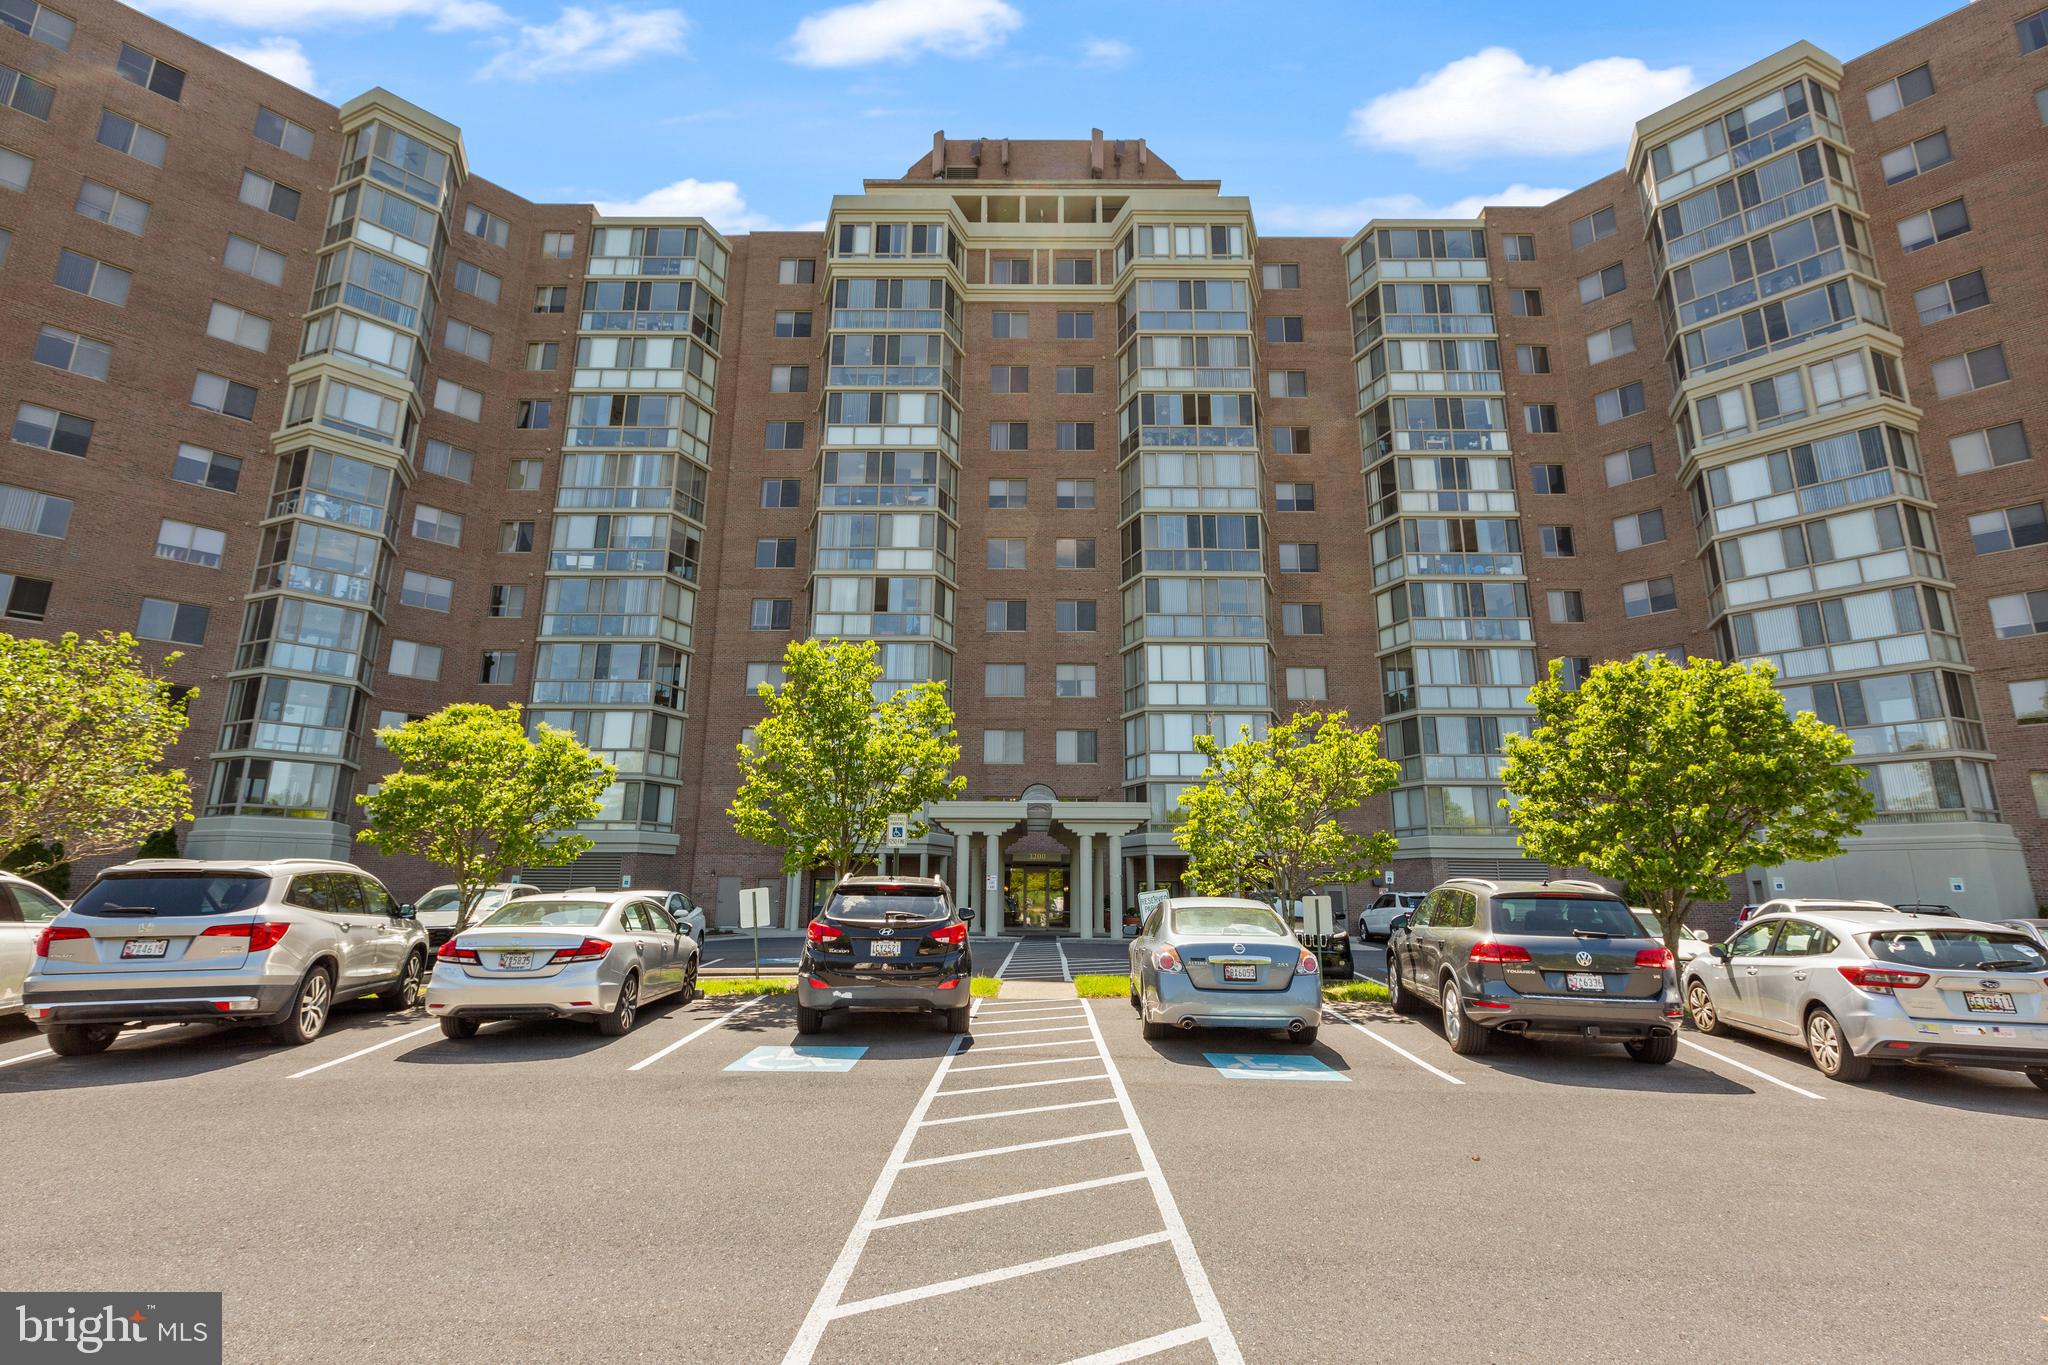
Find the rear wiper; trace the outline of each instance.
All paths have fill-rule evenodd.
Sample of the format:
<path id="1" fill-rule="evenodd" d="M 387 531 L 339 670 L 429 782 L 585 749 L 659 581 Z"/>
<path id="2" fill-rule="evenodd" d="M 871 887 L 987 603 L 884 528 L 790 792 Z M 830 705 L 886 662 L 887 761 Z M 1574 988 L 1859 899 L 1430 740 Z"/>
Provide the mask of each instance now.
<path id="1" fill-rule="evenodd" d="M 2029 970 L 2037 970 L 2037 965 L 2028 960 L 2007 960 L 2001 959 L 1980 962 L 1974 965 L 1976 970 L 2006 970 L 2010 969 Z"/>
<path id="2" fill-rule="evenodd" d="M 1574 938 L 1608 940 L 1612 935 L 1606 932 L 1587 929 L 1573 929 Z"/>
<path id="3" fill-rule="evenodd" d="M 156 908 L 145 906 L 132 906 L 107 903 L 98 908 L 101 914 L 109 914 L 148 916 L 155 916 L 160 913 Z"/>

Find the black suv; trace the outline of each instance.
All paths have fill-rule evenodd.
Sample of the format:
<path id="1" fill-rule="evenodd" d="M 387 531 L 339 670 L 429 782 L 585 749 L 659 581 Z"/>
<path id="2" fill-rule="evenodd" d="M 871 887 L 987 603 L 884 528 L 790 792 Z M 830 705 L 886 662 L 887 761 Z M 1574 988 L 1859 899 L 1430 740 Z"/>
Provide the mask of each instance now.
<path id="1" fill-rule="evenodd" d="M 938 878 L 854 876 L 842 879 L 834 888 L 822 913 L 810 923 L 798 970 L 798 1032 L 808 1034 L 823 1030 L 831 1014 L 851 1009 L 926 1010 L 942 1014 L 951 1033 L 968 1032 L 972 975 L 968 922 L 955 913 L 946 884 Z"/>
<path id="2" fill-rule="evenodd" d="M 1674 1059 L 1681 1011 L 1669 949 L 1645 933 L 1625 902 L 1602 886 L 1585 881 L 1506 882 L 1456 877 L 1430 892 L 1405 925 L 1397 921 L 1388 942 L 1388 978 L 1393 1010 L 1414 1014 L 1427 1002 L 1440 1008 L 1447 1040 L 1459 1055 L 1484 1053 L 1495 1031 L 1538 1037 L 1621 1042 L 1637 1061 L 1662 1064 Z"/>

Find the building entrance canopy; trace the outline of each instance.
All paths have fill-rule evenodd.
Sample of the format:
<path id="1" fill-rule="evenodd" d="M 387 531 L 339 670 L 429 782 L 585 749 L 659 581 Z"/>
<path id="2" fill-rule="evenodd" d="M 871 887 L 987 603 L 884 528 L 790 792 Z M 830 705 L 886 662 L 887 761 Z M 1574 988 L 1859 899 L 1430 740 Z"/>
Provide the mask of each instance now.
<path id="1" fill-rule="evenodd" d="M 933 803 L 924 813 L 935 828 L 953 835 L 952 880 L 956 904 L 974 909 L 981 933 L 996 935 L 1006 928 L 1069 930 L 1087 938 L 1117 934 L 1125 902 L 1124 835 L 1143 826 L 1151 814 L 1146 803 L 1063 801 L 1039 786 L 1010 801 L 954 801 Z M 1005 913 L 1015 895 L 1016 911 Z M 1015 853 L 1014 867 L 1005 859 Z"/>

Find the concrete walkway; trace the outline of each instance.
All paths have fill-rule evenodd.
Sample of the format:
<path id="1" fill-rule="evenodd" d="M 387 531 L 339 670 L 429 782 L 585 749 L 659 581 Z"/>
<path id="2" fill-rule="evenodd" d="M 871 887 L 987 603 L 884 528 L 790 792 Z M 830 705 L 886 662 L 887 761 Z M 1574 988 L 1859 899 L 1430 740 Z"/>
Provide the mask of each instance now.
<path id="1" fill-rule="evenodd" d="M 1077 990 L 1071 982 L 1034 980 L 1020 980 L 1004 979 L 997 998 L 1004 1001 L 1057 1000 L 1071 1000 L 1077 998 Z"/>

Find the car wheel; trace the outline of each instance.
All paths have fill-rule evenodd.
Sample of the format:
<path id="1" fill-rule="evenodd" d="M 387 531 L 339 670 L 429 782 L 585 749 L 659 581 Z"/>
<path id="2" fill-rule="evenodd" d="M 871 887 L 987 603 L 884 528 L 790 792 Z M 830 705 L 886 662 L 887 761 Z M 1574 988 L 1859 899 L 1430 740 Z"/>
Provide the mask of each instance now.
<path id="1" fill-rule="evenodd" d="M 1856 1082 L 1867 1078 L 1871 1069 L 1871 1060 L 1854 1054 L 1843 1035 L 1835 1017 L 1826 1008 L 1815 1008 L 1807 1018 L 1806 1039 L 1809 1053 L 1817 1069 L 1829 1079 L 1844 1082 Z"/>
<path id="2" fill-rule="evenodd" d="M 1300 1046 L 1311 1046 L 1315 1044 L 1319 1035 L 1319 1025 L 1312 1025 L 1295 1032 L 1289 1032 L 1288 1037 L 1289 1041 Z"/>
<path id="3" fill-rule="evenodd" d="M 2029 1068 L 2024 1074 L 2040 1089 L 2048 1092 L 2048 1068 Z"/>
<path id="4" fill-rule="evenodd" d="M 1726 1032 L 1710 993 L 1704 982 L 1696 977 L 1688 982 L 1686 994 L 1686 1006 L 1692 1023 L 1696 1031 L 1707 1036 L 1716 1036 Z"/>
<path id="5" fill-rule="evenodd" d="M 1445 976 L 1441 989 L 1442 1015 L 1445 1036 L 1455 1054 L 1467 1056 L 1478 1055 L 1486 1051 L 1490 1040 L 1488 1031 L 1465 1017 L 1457 985 L 1453 977 Z"/>
<path id="6" fill-rule="evenodd" d="M 285 1016 L 269 1028 L 270 1038 L 289 1046 L 305 1045 L 318 1037 L 325 1027 L 333 1002 L 333 989 L 331 973 L 325 966 L 313 968 L 303 979 L 292 1004 Z"/>
<path id="7" fill-rule="evenodd" d="M 1630 1057 L 1637 1062 L 1662 1065 L 1671 1062 L 1676 1056 L 1678 1041 L 1675 1033 L 1626 1043 L 1625 1049 Z"/>
<path id="8" fill-rule="evenodd" d="M 637 1018 L 639 999 L 639 979 L 636 973 L 629 973 L 621 985 L 618 998 L 613 1010 L 599 1019 L 598 1030 L 603 1036 L 612 1037 L 623 1036 L 631 1030 Z"/>
<path id="9" fill-rule="evenodd" d="M 379 992 L 379 997 L 391 1012 L 409 1012 L 420 1004 L 424 990 L 425 959 L 423 954 L 415 953 L 409 956 L 398 982 L 392 987 Z"/>
<path id="10" fill-rule="evenodd" d="M 682 993 L 682 1003 L 686 1005 L 700 998 L 699 977 L 699 968 L 697 959 L 694 955 L 687 966 Z"/>
<path id="11" fill-rule="evenodd" d="M 444 1017 L 439 1021 L 441 1032 L 445 1038 L 453 1040 L 466 1040 L 475 1037 L 480 1023 L 474 1019 L 459 1017 Z"/>
<path id="12" fill-rule="evenodd" d="M 78 1025 L 53 1026 L 45 1036 L 51 1051 L 60 1056 L 78 1056 L 98 1054 L 108 1049 L 121 1031 L 119 1025 L 82 1026 Z"/>
<path id="13" fill-rule="evenodd" d="M 1162 1022 L 1146 1020 L 1141 1020 L 1141 1037 L 1149 1041 L 1158 1041 L 1168 1038 L 1178 1031 L 1174 1027 Z"/>
<path id="14" fill-rule="evenodd" d="M 942 1011 L 947 1032 L 954 1034 L 967 1034 L 970 1030 L 970 1006 L 963 1005 Z"/>
<path id="15" fill-rule="evenodd" d="M 1396 1014 L 1411 1015 L 1418 1013 L 1423 1004 L 1403 982 L 1400 972 L 1390 963 L 1387 980 L 1390 1007 Z"/>
<path id="16" fill-rule="evenodd" d="M 820 1032 L 825 1028 L 826 1012 L 815 1008 L 799 1005 L 797 1009 L 796 1029 L 799 1034 L 814 1034 Z"/>

